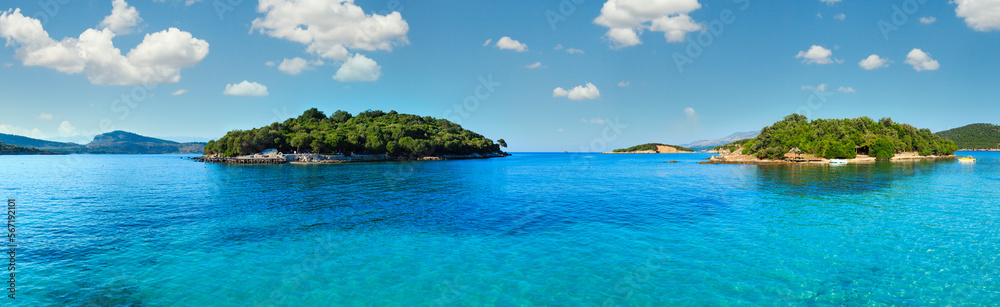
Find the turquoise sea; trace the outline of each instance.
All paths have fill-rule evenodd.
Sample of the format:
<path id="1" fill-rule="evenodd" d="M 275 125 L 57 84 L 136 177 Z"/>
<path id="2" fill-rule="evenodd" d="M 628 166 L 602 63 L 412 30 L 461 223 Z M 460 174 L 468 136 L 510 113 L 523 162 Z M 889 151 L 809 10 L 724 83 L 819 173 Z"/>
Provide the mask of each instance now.
<path id="1" fill-rule="evenodd" d="M 278 165 L 240 166 L 197 163 L 178 155 L 0 156 L 0 197 L 16 198 L 17 264 L 16 300 L 3 299 L 3 306 L 671 306 L 742 305 L 1000 305 L 1000 153 L 971 153 L 980 160 L 972 165 L 951 160 L 835 166 L 825 165 L 760 166 L 696 164 L 708 154 L 627 155 L 516 153 L 512 157 L 482 160 L 324 165 Z"/>

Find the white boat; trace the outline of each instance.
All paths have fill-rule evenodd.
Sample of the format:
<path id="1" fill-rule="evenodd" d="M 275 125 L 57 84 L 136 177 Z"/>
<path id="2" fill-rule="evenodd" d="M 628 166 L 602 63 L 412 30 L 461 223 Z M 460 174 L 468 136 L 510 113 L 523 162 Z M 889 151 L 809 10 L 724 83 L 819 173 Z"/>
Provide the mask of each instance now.
<path id="1" fill-rule="evenodd" d="M 831 164 L 846 164 L 848 163 L 847 160 L 839 159 L 830 159 L 829 162 Z"/>

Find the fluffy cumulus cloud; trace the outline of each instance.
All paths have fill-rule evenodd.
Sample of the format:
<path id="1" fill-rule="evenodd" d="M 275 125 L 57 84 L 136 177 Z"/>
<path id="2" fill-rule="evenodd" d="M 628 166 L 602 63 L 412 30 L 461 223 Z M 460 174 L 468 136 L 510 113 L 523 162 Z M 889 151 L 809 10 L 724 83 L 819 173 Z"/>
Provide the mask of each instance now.
<path id="1" fill-rule="evenodd" d="M 256 11 L 266 15 L 252 21 L 251 29 L 275 38 L 283 39 L 307 45 L 306 51 L 322 57 L 341 61 L 345 61 L 350 57 L 349 49 L 372 51 L 380 50 L 391 51 L 394 46 L 408 44 L 407 34 L 410 27 L 398 11 L 384 15 L 374 14 L 366 14 L 360 6 L 355 5 L 353 0 L 260 0 Z"/>
<path id="2" fill-rule="evenodd" d="M 522 43 L 507 36 L 501 38 L 496 42 L 496 46 L 500 49 L 509 50 L 513 50 L 519 52 L 524 52 L 528 50 L 527 45 Z"/>
<path id="3" fill-rule="evenodd" d="M 622 81 L 618 83 L 617 86 L 620 87 L 625 88 L 623 87 L 628 87 L 630 86 L 630 82 L 628 81 Z"/>
<path id="4" fill-rule="evenodd" d="M 482 46 L 485 47 L 491 44 L 492 43 L 492 39 L 487 39 L 483 44 Z"/>
<path id="5" fill-rule="evenodd" d="M 123 29 L 131 29 L 132 22 L 120 21 L 129 19 L 115 14 L 128 15 L 130 11 L 114 13 L 102 23 L 110 23 L 102 29 L 87 29 L 77 38 L 64 38 L 59 41 L 52 39 L 42 26 L 39 20 L 23 16 L 18 8 L 0 13 L 0 37 L 5 38 L 9 45 L 14 44 L 18 46 L 14 56 L 25 66 L 41 66 L 69 74 L 84 73 L 92 84 L 105 85 L 131 85 L 169 83 L 177 83 L 180 79 L 180 69 L 198 64 L 208 53 L 209 45 L 206 41 L 194 38 L 190 33 L 174 28 L 146 35 L 141 43 L 124 55 L 118 48 L 113 45 L 112 39 Z"/>
<path id="6" fill-rule="evenodd" d="M 643 31 L 662 32 L 667 42 L 684 42 L 687 33 L 702 30 L 703 26 L 692 19 L 688 14 L 702 7 L 697 0 L 608 0 L 603 6 L 600 14 L 593 22 L 609 29 L 604 36 L 612 43 L 613 48 L 619 49 L 634 46 L 642 43 L 639 37 Z"/>
<path id="7" fill-rule="evenodd" d="M 558 87 L 553 90 L 553 97 L 566 97 L 571 100 L 585 100 L 596 99 L 600 97 L 600 93 L 597 87 L 593 84 L 588 82 L 586 85 L 581 86 L 577 86 L 567 91 L 561 87 Z"/>
<path id="8" fill-rule="evenodd" d="M 834 19 L 840 20 L 842 21 L 846 19 L 846 15 L 844 13 L 840 13 L 833 16 Z"/>
<path id="9" fill-rule="evenodd" d="M 830 64 L 834 62 L 832 58 L 832 51 L 821 46 L 813 45 L 806 51 L 800 51 L 796 56 L 796 58 L 803 58 L 802 63 L 813 64 Z"/>
<path id="10" fill-rule="evenodd" d="M 259 83 L 255 82 L 250 82 L 246 80 L 236 84 L 227 84 L 223 94 L 233 96 L 249 96 L 264 97 L 269 95 L 267 87 Z"/>
<path id="11" fill-rule="evenodd" d="M 963 18 L 968 26 L 978 31 L 983 31 L 1000 30 L 1000 1 L 996 0 L 954 0 L 951 2 L 957 4 L 956 13 L 957 17 Z"/>
<path id="12" fill-rule="evenodd" d="M 288 58 L 283 59 L 281 63 L 276 66 L 281 71 L 290 75 L 297 75 L 306 70 L 313 69 L 313 66 L 319 66 L 325 63 L 321 60 L 308 61 L 300 57 L 296 57 L 288 60 Z M 274 66 L 274 62 L 268 62 L 272 64 L 267 66 Z"/>
<path id="13" fill-rule="evenodd" d="M 266 15 L 252 21 L 251 31 L 256 30 L 265 35 L 306 45 L 306 52 L 343 63 L 333 79 L 344 82 L 365 81 L 376 81 L 381 75 L 380 68 L 373 59 L 351 51 L 392 51 L 394 47 L 409 44 L 407 36 L 409 25 L 397 11 L 383 15 L 377 14 L 366 14 L 360 6 L 354 4 L 354 0 L 260 0 L 256 11 Z"/>
<path id="14" fill-rule="evenodd" d="M 828 85 L 824 83 L 825 84 L 820 84 L 816 86 L 806 85 L 808 86 L 802 86 L 801 89 L 804 90 L 813 90 L 821 92 L 825 92 L 827 90 L 828 86 Z"/>
<path id="15" fill-rule="evenodd" d="M 341 66 L 333 77 L 333 79 L 343 82 L 373 82 L 378 80 L 382 76 L 381 67 L 376 62 L 360 54 L 356 54 L 349 59 Z"/>
<path id="16" fill-rule="evenodd" d="M 59 125 L 58 129 L 59 135 L 63 137 L 70 137 L 78 135 L 78 134 L 75 127 L 71 125 L 69 121 L 64 121 Z"/>
<path id="17" fill-rule="evenodd" d="M 910 65 L 917 71 L 929 70 L 931 71 L 936 70 L 940 67 L 939 62 L 931 58 L 929 54 L 924 52 L 920 49 L 915 48 L 908 53 L 905 63 Z"/>
<path id="18" fill-rule="evenodd" d="M 872 54 L 858 63 L 859 66 L 866 70 L 872 70 L 888 66 L 889 60 L 885 58 L 882 58 L 876 54 Z"/>
<path id="19" fill-rule="evenodd" d="M 931 16 L 927 16 L 923 17 L 920 17 L 919 19 L 920 23 L 925 24 L 930 24 L 935 22 L 936 20 L 936 18 Z"/>
<path id="20" fill-rule="evenodd" d="M 142 20 L 139 16 L 138 12 L 135 8 L 130 6 L 123 0 L 112 0 L 113 7 L 111 15 L 107 16 L 100 24 L 99 26 L 108 28 L 114 32 L 120 34 L 127 34 L 132 33 Z"/>

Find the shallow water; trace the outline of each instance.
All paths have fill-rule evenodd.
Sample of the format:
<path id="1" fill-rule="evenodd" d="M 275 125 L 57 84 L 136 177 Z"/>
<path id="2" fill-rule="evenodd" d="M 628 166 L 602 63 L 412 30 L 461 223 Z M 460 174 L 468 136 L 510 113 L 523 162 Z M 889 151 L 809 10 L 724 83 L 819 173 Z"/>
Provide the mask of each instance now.
<path id="1" fill-rule="evenodd" d="M 176 155 L 0 156 L 0 197 L 17 198 L 17 306 L 108 305 L 132 306 L 363 305 L 496 305 L 500 306 L 573 305 L 625 306 L 783 304 L 1000 305 L 1000 200 L 1000 153 L 972 153 L 981 160 L 974 164 L 943 161 L 841 166 L 819 165 L 780 166 L 697 165 L 707 154 L 621 155 L 524 153 L 501 159 L 331 165 L 281 165 L 241 166 L 197 163 Z"/>

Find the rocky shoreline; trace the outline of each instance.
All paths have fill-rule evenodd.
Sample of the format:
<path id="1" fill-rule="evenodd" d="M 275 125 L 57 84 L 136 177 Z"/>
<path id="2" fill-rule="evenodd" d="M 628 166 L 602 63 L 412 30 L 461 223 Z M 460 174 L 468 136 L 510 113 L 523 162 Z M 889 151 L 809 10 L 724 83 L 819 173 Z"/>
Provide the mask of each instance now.
<path id="1" fill-rule="evenodd" d="M 340 163 L 377 162 L 410 161 L 433 161 L 450 160 L 473 159 L 485 159 L 510 156 L 510 153 L 502 153 L 458 155 L 424 156 L 417 157 L 411 156 L 367 155 L 362 155 L 358 154 L 347 156 L 343 155 L 323 154 L 259 154 L 231 157 L 224 157 L 217 155 L 211 155 L 191 158 L 200 162 L 230 164 L 317 164 Z"/>
<path id="2" fill-rule="evenodd" d="M 792 164 L 830 164 L 832 160 L 805 154 L 786 155 L 785 159 L 780 160 L 760 159 L 751 155 L 744 155 L 738 152 L 730 152 L 723 150 L 719 155 L 710 157 L 708 161 L 699 162 L 699 164 L 746 164 L 769 165 Z M 897 153 L 893 158 L 889 159 L 890 162 L 901 162 L 922 160 L 945 159 L 951 159 L 965 157 L 958 155 L 940 155 L 922 156 L 914 152 Z M 871 157 L 866 155 L 857 155 L 857 157 L 852 159 L 832 159 L 842 161 L 851 164 L 861 164 L 874 163 L 878 161 L 875 157 Z"/>

